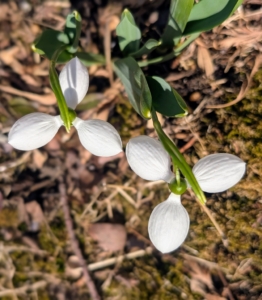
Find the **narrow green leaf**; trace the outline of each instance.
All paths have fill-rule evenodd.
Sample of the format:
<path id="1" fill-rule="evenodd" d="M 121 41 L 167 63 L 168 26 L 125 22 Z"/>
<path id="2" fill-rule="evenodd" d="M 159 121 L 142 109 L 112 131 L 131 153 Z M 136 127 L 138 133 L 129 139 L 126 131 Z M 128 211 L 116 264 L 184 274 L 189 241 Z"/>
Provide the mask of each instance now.
<path id="1" fill-rule="evenodd" d="M 138 114 L 140 114 L 143 118 L 148 119 L 151 117 L 151 110 L 152 98 L 151 93 L 144 75 L 141 69 L 136 61 L 131 57 L 126 58 L 117 60 L 114 64 L 114 69 L 116 73 L 122 82 L 124 86 L 128 96 L 130 102 Z"/>
<path id="2" fill-rule="evenodd" d="M 210 30 L 224 22 L 234 11 L 242 2 L 239 0 L 222 0 L 218 1 L 208 0 L 202 0 L 192 8 L 192 16 L 190 16 L 190 22 L 188 22 L 183 35 L 189 35 L 193 33 L 201 32 Z M 200 5 L 200 8 L 197 7 Z"/>
<path id="3" fill-rule="evenodd" d="M 167 152 L 168 152 L 172 159 L 174 166 L 178 167 L 179 169 L 187 180 L 202 205 L 204 205 L 206 201 L 205 195 L 200 187 L 198 182 L 195 177 L 190 167 L 187 163 L 184 157 L 180 152 L 176 145 L 169 138 L 165 133 L 162 128 L 161 125 L 158 120 L 156 113 L 154 109 L 152 109 L 152 118 L 154 127 L 162 144 Z"/>
<path id="4" fill-rule="evenodd" d="M 149 54 L 161 44 L 161 42 L 154 39 L 150 39 L 145 42 L 145 43 L 139 50 L 135 52 L 130 54 L 130 56 L 137 58 L 138 57 L 142 57 L 143 55 L 147 55 Z"/>
<path id="5" fill-rule="evenodd" d="M 80 14 L 76 11 L 74 11 L 74 12 L 68 15 L 66 21 L 65 29 L 64 32 L 67 36 L 69 40 L 70 47 L 67 48 L 67 51 L 71 53 L 75 53 L 77 51 L 79 43 L 79 39 L 81 31 L 81 18 Z"/>
<path id="6" fill-rule="evenodd" d="M 183 32 L 185 28 L 191 11 L 194 3 L 194 0 L 172 0 L 169 13 L 170 13 L 168 23 L 161 38 L 161 39 L 163 46 L 167 46 L 170 47 L 176 44 L 176 40 L 180 37 L 181 37 Z"/>
<path id="7" fill-rule="evenodd" d="M 152 105 L 155 110 L 166 116 L 171 117 L 180 117 L 184 116 L 188 113 L 186 104 L 181 96 L 163 79 L 154 75 L 153 77 L 146 77 L 152 96 Z"/>
<path id="8" fill-rule="evenodd" d="M 141 32 L 137 25 L 136 24 L 134 19 L 132 15 L 127 8 L 122 13 L 120 22 L 118 25 L 116 29 L 116 33 L 118 37 L 118 40 L 121 51 L 126 55 L 136 52 L 139 48 L 141 36 Z"/>

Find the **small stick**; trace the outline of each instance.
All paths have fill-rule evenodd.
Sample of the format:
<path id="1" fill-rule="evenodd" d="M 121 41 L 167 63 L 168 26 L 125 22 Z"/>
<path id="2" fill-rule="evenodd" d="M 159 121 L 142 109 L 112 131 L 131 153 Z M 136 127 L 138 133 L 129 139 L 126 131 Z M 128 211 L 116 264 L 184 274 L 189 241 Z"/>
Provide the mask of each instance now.
<path id="1" fill-rule="evenodd" d="M 122 195 L 129 203 L 135 207 L 137 207 L 137 204 L 136 203 L 133 199 L 133 198 L 128 195 L 123 189 L 119 188 L 115 189 L 119 192 L 118 193 Z"/>
<path id="2" fill-rule="evenodd" d="M 14 161 L 8 162 L 1 164 L 0 165 L 0 173 L 5 172 L 10 169 L 13 168 L 14 168 L 26 162 L 29 158 L 32 152 L 31 151 L 27 151 L 29 152 L 24 153 L 21 157 Z"/>
<path id="3" fill-rule="evenodd" d="M 18 295 L 20 294 L 24 294 L 27 292 L 32 291 L 43 288 L 47 285 L 47 282 L 43 280 L 41 281 L 39 281 L 32 284 L 27 284 L 21 287 L 14 289 L 5 289 L 0 291 L 0 297 L 3 297 L 8 296 L 14 294 Z"/>
<path id="4" fill-rule="evenodd" d="M 107 259 L 105 260 L 94 263 L 88 265 L 88 270 L 93 271 L 103 268 L 107 267 L 120 262 L 124 260 L 125 259 L 134 259 L 140 257 L 142 257 L 148 254 L 151 254 L 153 250 L 152 247 L 148 247 L 144 250 L 142 249 L 140 250 L 116 257 Z"/>
<path id="5" fill-rule="evenodd" d="M 217 230 L 222 239 L 222 241 L 225 247 L 226 245 L 225 241 L 227 238 L 225 234 L 215 219 L 212 215 L 211 211 L 210 211 L 206 205 L 202 205 L 197 198 L 197 202 L 207 215 Z M 193 196 L 193 195 L 192 191 L 189 191 L 191 196 Z"/>
<path id="6" fill-rule="evenodd" d="M 133 187 L 126 186 L 122 185 L 108 184 L 106 184 L 105 187 L 112 188 L 120 188 L 124 190 L 128 190 L 133 193 L 136 193 L 136 189 Z"/>
<path id="7" fill-rule="evenodd" d="M 40 103 L 40 104 L 48 106 L 56 103 L 56 99 L 53 93 L 41 95 L 36 95 L 38 94 L 22 91 L 21 91 L 12 87 L 3 85 L 0 85 L 0 90 L 7 93 L 19 96 L 24 97 L 32 101 L 35 101 Z"/>
<path id="8" fill-rule="evenodd" d="M 99 300 L 101 299 L 94 283 L 87 268 L 86 263 L 80 250 L 78 242 L 75 236 L 71 217 L 70 216 L 70 212 L 69 210 L 67 198 L 65 185 L 63 180 L 60 176 L 59 183 L 60 201 L 61 201 L 63 208 L 64 216 L 66 227 L 69 237 L 71 241 L 72 248 L 76 256 L 77 256 L 82 268 L 83 268 L 83 274 L 87 288 L 88 288 L 90 295 L 93 300 Z"/>
<path id="9" fill-rule="evenodd" d="M 212 216 L 211 212 L 208 208 L 207 206 L 200 204 L 203 209 L 208 216 L 211 221 L 217 230 L 219 234 L 220 234 L 223 240 L 225 240 L 227 237 L 226 236 L 213 216 Z"/>

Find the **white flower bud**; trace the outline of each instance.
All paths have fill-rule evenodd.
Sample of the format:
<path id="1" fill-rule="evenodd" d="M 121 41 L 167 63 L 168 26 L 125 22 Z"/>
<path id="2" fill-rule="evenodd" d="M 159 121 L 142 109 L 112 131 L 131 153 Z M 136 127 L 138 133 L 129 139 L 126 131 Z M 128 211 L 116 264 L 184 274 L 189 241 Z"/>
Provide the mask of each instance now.
<path id="1" fill-rule="evenodd" d="M 230 188 L 239 182 L 243 176 L 246 170 L 246 166 L 245 162 L 238 157 L 234 155 L 225 153 L 218 153 L 209 155 L 199 160 L 193 168 L 193 172 L 202 190 L 209 193 L 213 193 L 222 192 Z"/>
<path id="2" fill-rule="evenodd" d="M 156 248 L 163 253 L 171 252 L 177 249 L 183 243 L 187 236 L 190 224 L 190 220 L 188 214 L 186 210 L 181 203 L 181 196 L 171 193 L 167 200 L 157 205 L 154 209 L 150 217 L 148 226 L 148 230 L 150 239 Z"/>
<path id="3" fill-rule="evenodd" d="M 128 143 L 126 149 L 126 154 L 128 162 L 131 168 L 136 174 L 144 179 L 156 181 L 157 180 L 163 180 L 169 183 L 174 176 L 170 168 L 171 163 L 169 155 L 165 150 L 160 142 L 154 139 L 147 136 L 139 136 L 131 139 Z"/>

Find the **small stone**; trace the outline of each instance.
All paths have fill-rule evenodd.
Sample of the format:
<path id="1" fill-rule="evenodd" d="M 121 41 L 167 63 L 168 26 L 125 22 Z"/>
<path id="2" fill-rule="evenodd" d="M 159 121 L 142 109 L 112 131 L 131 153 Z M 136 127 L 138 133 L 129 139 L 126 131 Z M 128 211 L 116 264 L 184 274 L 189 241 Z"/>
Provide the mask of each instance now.
<path id="1" fill-rule="evenodd" d="M 193 102 L 194 102 L 198 101 L 202 99 L 202 96 L 200 92 L 196 91 L 197 92 L 194 92 L 190 95 L 189 100 Z"/>

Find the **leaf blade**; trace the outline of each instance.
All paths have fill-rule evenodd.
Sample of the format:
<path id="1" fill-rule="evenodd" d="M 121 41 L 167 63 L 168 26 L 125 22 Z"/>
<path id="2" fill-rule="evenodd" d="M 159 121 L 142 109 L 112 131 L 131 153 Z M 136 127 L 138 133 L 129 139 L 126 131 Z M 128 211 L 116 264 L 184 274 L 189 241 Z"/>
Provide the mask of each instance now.
<path id="1" fill-rule="evenodd" d="M 131 57 L 126 58 L 117 60 L 113 66 L 116 73 L 122 82 L 124 86 L 128 96 L 129 101 L 139 115 L 146 119 L 150 119 L 151 115 L 152 96 L 146 80 L 144 75 L 141 69 L 136 61 Z"/>
<path id="2" fill-rule="evenodd" d="M 184 35 L 188 35 L 199 32 L 208 31 L 224 22 L 237 8 L 240 4 L 241 4 L 242 0 L 227 0 L 227 4 L 223 7 L 224 3 L 224 0 L 220 3 L 222 8 L 217 12 L 211 15 L 210 14 L 211 12 L 203 14 L 203 16 L 208 16 L 201 19 L 193 20 L 187 23 L 187 25 L 183 34 Z M 214 12 L 218 10 L 217 6 L 215 6 L 216 10 L 214 10 Z M 200 3 L 195 5 L 196 6 L 200 4 L 201 2 Z M 211 1 L 209 0 L 204 0 L 207 1 Z"/>
<path id="3" fill-rule="evenodd" d="M 176 42 L 176 38 L 177 39 L 182 36 L 182 34 L 186 26 L 188 19 L 188 18 L 193 7 L 194 1 L 195 0 L 172 0 L 171 3 L 169 12 L 170 14 L 169 18 L 168 23 L 161 38 L 162 44 L 165 46 L 172 46 L 177 43 Z"/>
<path id="4" fill-rule="evenodd" d="M 116 29 L 116 33 L 118 38 L 119 46 L 121 50 L 126 56 L 131 53 L 138 51 L 140 43 L 141 36 L 141 32 L 137 25 L 136 24 L 134 19 L 131 13 L 128 9 L 125 9 L 122 14 L 121 17 L 120 23 L 118 25 Z"/>
<path id="5" fill-rule="evenodd" d="M 179 117 L 184 116 L 188 113 L 186 104 L 181 96 L 163 79 L 154 75 L 153 77 L 146 77 L 152 96 L 152 105 L 156 111 L 166 116 L 171 117 Z"/>

